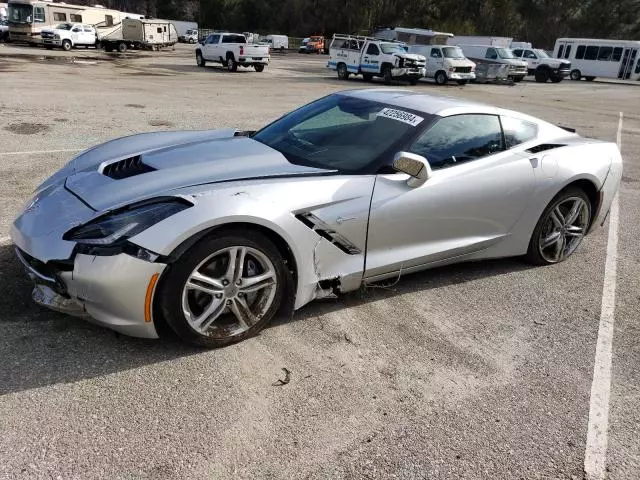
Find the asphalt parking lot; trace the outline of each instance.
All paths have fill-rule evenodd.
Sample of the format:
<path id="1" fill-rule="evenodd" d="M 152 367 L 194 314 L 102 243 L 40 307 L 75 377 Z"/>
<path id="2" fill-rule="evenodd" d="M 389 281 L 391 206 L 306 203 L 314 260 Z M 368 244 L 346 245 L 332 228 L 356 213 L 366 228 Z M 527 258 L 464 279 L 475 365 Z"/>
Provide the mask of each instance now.
<path id="1" fill-rule="evenodd" d="M 207 478 L 412 479 L 583 479 L 593 373 L 603 294 L 608 225 L 595 230 L 569 260 L 554 267 L 534 268 L 514 259 L 459 265 L 406 276 L 393 287 L 311 303 L 289 319 L 279 319 L 256 337 L 223 349 L 203 352 L 173 340 L 151 341 L 134 339 L 37 307 L 30 300 L 30 285 L 6 240 L 10 223 L 37 184 L 67 162 L 77 151 L 114 137 L 153 130 L 228 128 L 253 129 L 308 101 L 340 89 L 370 86 L 357 79 L 341 83 L 325 68 L 326 56 L 278 55 L 262 74 L 248 69 L 231 75 L 220 67 L 197 68 L 189 46 L 180 45 L 173 51 L 121 57 L 85 49 L 67 53 L 0 45 L 0 359 L 0 478 L 163 479 Z M 430 83 L 404 88 L 468 98 L 518 110 L 576 129 L 583 135 L 615 141 L 622 111 L 621 143 L 625 169 L 620 192 L 614 329 L 606 479 L 640 479 L 640 257 L 637 246 L 640 229 L 640 86 L 601 82 L 570 82 L 544 85 L 526 81 L 513 86 L 477 85 L 437 87 Z M 278 386 L 284 367 L 292 373 L 289 384 Z"/>

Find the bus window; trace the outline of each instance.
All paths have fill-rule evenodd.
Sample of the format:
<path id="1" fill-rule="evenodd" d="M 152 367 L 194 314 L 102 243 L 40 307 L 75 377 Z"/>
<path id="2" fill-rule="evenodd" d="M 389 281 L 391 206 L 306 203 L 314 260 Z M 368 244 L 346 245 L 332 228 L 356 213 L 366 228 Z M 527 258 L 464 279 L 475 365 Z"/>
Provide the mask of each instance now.
<path id="1" fill-rule="evenodd" d="M 585 47 L 584 45 L 581 45 L 577 47 L 575 59 L 584 59 Z"/>
<path id="2" fill-rule="evenodd" d="M 569 57 L 571 50 L 571 45 L 567 45 L 566 48 L 564 56 L 565 59 L 569 58 Z"/>
<path id="3" fill-rule="evenodd" d="M 611 47 L 604 47 L 604 46 L 599 48 L 598 60 L 603 61 L 610 61 L 612 56 L 613 48 Z"/>
<path id="4" fill-rule="evenodd" d="M 66 22 L 67 18 L 66 17 L 66 13 L 56 12 L 54 12 L 53 15 L 55 21 Z"/>
<path id="5" fill-rule="evenodd" d="M 557 58 L 562 58 L 563 54 L 564 45 L 562 43 L 559 47 L 557 55 Z"/>
<path id="6" fill-rule="evenodd" d="M 597 46 L 587 46 L 586 49 L 584 57 L 585 60 L 596 60 L 598 57 L 598 53 L 599 47 Z"/>
<path id="7" fill-rule="evenodd" d="M 622 52 L 622 47 L 615 47 L 613 51 L 613 55 L 612 57 L 613 61 L 618 62 L 621 60 Z"/>
<path id="8" fill-rule="evenodd" d="M 639 58 L 636 66 L 635 71 L 634 73 L 636 74 L 640 74 L 640 58 Z"/>

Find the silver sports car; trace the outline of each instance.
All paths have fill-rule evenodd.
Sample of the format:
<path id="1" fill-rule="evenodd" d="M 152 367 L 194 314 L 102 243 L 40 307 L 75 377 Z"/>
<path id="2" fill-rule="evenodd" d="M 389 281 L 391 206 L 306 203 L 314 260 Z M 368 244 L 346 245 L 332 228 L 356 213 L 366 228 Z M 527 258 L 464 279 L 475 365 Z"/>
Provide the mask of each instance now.
<path id="1" fill-rule="evenodd" d="M 572 254 L 592 227 L 603 224 L 622 177 L 622 160 L 616 144 L 578 137 L 573 131 L 519 113 L 455 99 L 389 89 L 336 92 L 308 104 L 256 132 L 231 130 L 147 133 L 114 140 L 81 153 L 41 185 L 11 228 L 18 257 L 35 283 L 34 301 L 61 311 L 86 316 L 101 325 L 129 335 L 156 338 L 159 323 L 167 324 L 186 341 L 203 346 L 219 346 L 250 337 L 266 325 L 278 311 L 293 311 L 316 298 L 415 271 L 454 262 L 520 255 L 537 265 L 560 263 Z"/>

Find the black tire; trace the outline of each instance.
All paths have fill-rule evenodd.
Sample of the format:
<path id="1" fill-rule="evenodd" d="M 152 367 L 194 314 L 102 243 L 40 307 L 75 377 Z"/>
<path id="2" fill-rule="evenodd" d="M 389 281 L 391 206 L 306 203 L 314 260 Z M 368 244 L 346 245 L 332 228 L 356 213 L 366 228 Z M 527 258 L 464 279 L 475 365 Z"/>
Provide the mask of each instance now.
<path id="1" fill-rule="evenodd" d="M 191 44 L 195 44 L 195 40 L 193 39 L 189 39 L 188 43 Z"/>
<path id="2" fill-rule="evenodd" d="M 272 242 L 259 232 L 243 230 L 232 230 L 201 240 L 184 253 L 177 262 L 172 263 L 162 277 L 154 297 L 154 311 L 161 317 L 160 322 L 165 321 L 178 336 L 191 344 L 211 348 L 220 347 L 241 341 L 254 335 L 266 326 L 279 311 L 285 298 L 293 294 L 293 281 L 279 252 Z M 233 246 L 242 246 L 256 249 L 268 258 L 274 268 L 276 282 L 275 295 L 270 306 L 263 316 L 246 330 L 238 334 L 227 336 L 220 335 L 216 337 L 206 335 L 195 330 L 188 322 L 183 312 L 182 297 L 184 287 L 189 277 L 201 262 L 214 253 Z"/>
<path id="3" fill-rule="evenodd" d="M 206 61 L 202 55 L 202 52 L 198 50 L 197 52 L 196 50 L 196 62 L 198 67 L 205 67 L 206 65 Z"/>
<path id="4" fill-rule="evenodd" d="M 390 65 L 384 65 L 382 69 L 382 74 L 385 84 L 389 85 L 392 84 L 393 80 L 392 69 Z"/>
<path id="5" fill-rule="evenodd" d="M 238 68 L 237 62 L 236 62 L 234 57 L 230 55 L 230 56 L 227 57 L 226 62 L 226 67 L 229 72 L 236 72 Z"/>
<path id="6" fill-rule="evenodd" d="M 364 81 L 369 82 L 371 82 L 373 79 L 373 75 L 369 73 L 363 73 L 363 77 Z"/>
<path id="7" fill-rule="evenodd" d="M 337 75 L 340 80 L 348 80 L 349 76 L 349 71 L 348 73 L 347 67 L 345 63 L 338 63 L 337 68 Z"/>
<path id="8" fill-rule="evenodd" d="M 457 84 L 463 86 L 467 84 L 468 82 L 468 80 L 456 80 Z"/>
<path id="9" fill-rule="evenodd" d="M 585 80 L 590 82 L 594 80 L 595 80 L 596 77 L 594 76 L 585 76 Z"/>
<path id="10" fill-rule="evenodd" d="M 262 64 L 255 64 L 254 67 L 255 71 L 259 73 L 264 71 L 265 66 Z"/>
<path id="11" fill-rule="evenodd" d="M 554 83 L 560 83 L 563 79 L 563 77 L 561 76 L 552 76 L 551 78 L 551 82 Z"/>
<path id="12" fill-rule="evenodd" d="M 64 51 L 70 51 L 73 47 L 72 43 L 70 40 L 66 39 L 64 41 L 63 39 L 61 46 Z"/>
<path id="13" fill-rule="evenodd" d="M 409 78 L 409 80 L 408 80 L 410 84 L 410 85 L 415 86 L 418 84 L 418 79 L 416 78 Z"/>
<path id="14" fill-rule="evenodd" d="M 581 70 L 575 69 L 570 72 L 570 76 L 571 80 L 578 81 L 582 78 Z"/>
<path id="15" fill-rule="evenodd" d="M 119 42 L 117 46 L 117 49 L 119 53 L 125 53 L 127 50 L 127 44 L 123 42 Z"/>
<path id="16" fill-rule="evenodd" d="M 441 71 L 436 72 L 435 76 L 434 77 L 435 83 L 438 85 L 444 85 L 448 82 L 448 78 L 445 72 L 441 70 Z"/>
<path id="17" fill-rule="evenodd" d="M 516 83 L 522 82 L 524 78 L 523 76 L 515 76 L 514 78 L 513 76 L 513 81 Z"/>
<path id="18" fill-rule="evenodd" d="M 579 197 L 586 203 L 588 210 L 588 218 L 591 219 L 592 206 L 588 197 L 582 189 L 575 187 L 569 187 L 557 194 L 545 209 L 540 217 L 532 234 L 525 260 L 534 265 L 549 265 L 563 261 L 571 255 L 579 245 L 579 242 L 567 256 L 556 262 L 551 262 L 544 258 L 540 252 L 540 243 L 541 233 L 548 223 L 550 213 L 561 203 L 572 197 Z M 585 231 L 589 228 L 587 224 Z"/>
<path id="19" fill-rule="evenodd" d="M 539 83 L 545 83 L 549 80 L 550 76 L 550 71 L 546 68 L 538 68 L 535 72 L 535 81 Z"/>
<path id="20" fill-rule="evenodd" d="M 104 44 L 104 50 L 107 52 L 112 52 L 113 50 L 113 45 L 109 43 L 105 43 L 107 44 Z"/>

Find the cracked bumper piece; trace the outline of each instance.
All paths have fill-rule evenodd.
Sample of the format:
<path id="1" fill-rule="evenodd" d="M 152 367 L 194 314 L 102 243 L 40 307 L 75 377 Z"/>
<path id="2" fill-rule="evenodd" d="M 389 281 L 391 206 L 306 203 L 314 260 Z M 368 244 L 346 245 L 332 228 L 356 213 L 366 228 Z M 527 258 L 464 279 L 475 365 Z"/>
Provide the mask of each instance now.
<path id="1" fill-rule="evenodd" d="M 84 317 L 91 322 L 130 336 L 146 338 L 158 338 L 152 318 L 145 314 L 146 303 L 153 301 L 153 291 L 148 292 L 150 282 L 163 272 L 166 265 L 137 259 L 126 254 L 110 256 L 95 256 L 78 254 L 75 259 L 73 271 L 62 271 L 57 274 L 58 285 L 56 286 L 44 281 L 27 268 L 29 275 L 36 283 L 32 296 L 37 303 L 48 308 L 71 315 Z"/>
<path id="2" fill-rule="evenodd" d="M 426 68 L 393 68 L 392 71 L 392 77 L 403 77 L 407 76 L 414 77 L 424 77 L 426 74 Z"/>

